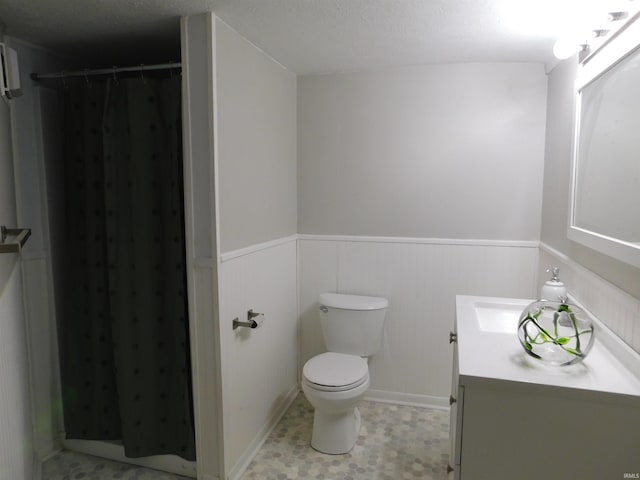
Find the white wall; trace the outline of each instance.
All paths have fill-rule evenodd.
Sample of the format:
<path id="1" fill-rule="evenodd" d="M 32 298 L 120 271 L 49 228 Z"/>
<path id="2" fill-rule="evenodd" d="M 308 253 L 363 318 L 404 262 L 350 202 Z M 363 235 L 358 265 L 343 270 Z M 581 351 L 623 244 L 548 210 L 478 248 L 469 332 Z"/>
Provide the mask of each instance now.
<path id="1" fill-rule="evenodd" d="M 447 340 L 455 315 L 455 294 L 534 297 L 540 225 L 546 102 L 546 78 L 542 66 L 531 64 L 453 64 L 368 72 L 300 77 L 298 89 L 298 223 L 301 236 L 299 258 L 302 362 L 324 350 L 316 309 L 318 294 L 325 291 L 386 296 L 390 301 L 383 350 L 371 360 L 372 396 L 425 404 L 443 405 L 450 390 L 452 352 Z"/>
<path id="2" fill-rule="evenodd" d="M 25 296 L 25 322 L 31 347 L 30 354 L 34 416 L 34 445 L 38 459 L 42 460 L 60 447 L 60 434 L 62 427 L 61 396 L 60 392 L 52 276 L 51 238 L 60 240 L 59 230 L 63 223 L 58 222 L 58 215 L 49 218 L 49 202 L 63 194 L 59 187 L 46 181 L 56 178 L 62 170 L 59 122 L 60 112 L 55 89 L 40 86 L 29 78 L 29 73 L 55 71 L 63 68 L 65 59 L 46 50 L 12 38 L 9 42 L 18 54 L 23 95 L 12 102 L 12 121 L 15 128 L 13 132 L 18 204 L 18 215 L 20 223 L 32 229 L 32 235 L 25 247 L 23 255 Z M 50 178 L 44 173 L 48 170 Z"/>
<path id="3" fill-rule="evenodd" d="M 625 341 L 640 352 L 640 269 L 628 265 L 571 241 L 567 238 L 572 152 L 574 110 L 575 106 L 574 83 L 577 71 L 577 60 L 573 58 L 558 65 L 549 75 L 548 86 L 547 121 L 541 238 L 542 248 L 540 271 L 540 283 L 547 279 L 543 269 L 558 265 L 567 272 L 560 277 L 566 280 L 568 291 L 616 332 Z"/>
<path id="4" fill-rule="evenodd" d="M 536 242 L 474 242 L 450 241 L 444 242 L 410 239 L 348 237 L 336 238 L 310 235 L 301 238 L 299 249 L 301 329 L 301 365 L 313 355 L 325 351 L 318 317 L 318 294 L 324 291 L 379 296 L 389 299 L 390 303 L 385 322 L 385 334 L 382 350 L 370 359 L 371 390 L 369 397 L 443 406 L 450 392 L 452 349 L 448 342 L 448 334 L 453 328 L 455 316 L 455 295 L 459 294 L 531 298 L 535 290 L 538 251 Z"/>
<path id="5" fill-rule="evenodd" d="M 220 225 L 221 251 L 226 252 L 296 233 L 296 76 L 264 54 L 219 19 L 216 23 L 217 120 L 220 187 Z"/>
<path id="6" fill-rule="evenodd" d="M 255 250 L 234 252 L 223 256 L 220 273 L 221 291 L 220 315 L 221 319 L 220 332 L 222 355 L 222 375 L 225 441 L 225 461 L 229 478 L 236 478 L 247 465 L 252 456 L 298 392 L 298 339 L 296 266 L 297 258 L 297 243 L 294 235 L 277 243 L 260 246 Z M 258 329 L 239 328 L 233 331 L 232 324 L 234 317 L 247 322 L 247 312 L 251 309 L 264 315 L 264 324 Z"/>
<path id="7" fill-rule="evenodd" d="M 300 77 L 298 89 L 298 212 L 300 233 L 320 234 L 535 240 L 539 239 L 546 87 L 545 72 L 540 64 L 495 64 L 439 65 L 369 72 Z"/>
<path id="8" fill-rule="evenodd" d="M 0 480 L 31 479 L 34 474 L 31 405 L 29 386 L 28 355 L 23 309 L 21 261 L 17 254 L 0 254 Z M 10 109 L 4 101 L 0 101 L 0 224 L 10 227 L 17 227 L 17 222 L 12 149 Z"/>
<path id="9" fill-rule="evenodd" d="M 219 264 L 220 298 L 219 340 L 221 349 L 224 448 L 224 475 L 236 478 L 297 392 L 298 324 L 297 320 L 296 179 L 296 77 L 256 48 L 221 21 L 216 18 L 214 39 L 215 65 L 215 134 L 220 219 L 218 227 L 223 255 Z M 265 324 L 260 330 L 232 329 L 232 319 L 246 320 L 249 309 L 266 314 Z"/>
<path id="10" fill-rule="evenodd" d="M 184 158 L 186 255 L 189 301 L 189 322 L 198 476 L 198 480 L 211 480 L 224 477 L 223 438 L 221 415 L 222 410 L 220 345 L 219 330 L 219 244 L 217 230 L 217 184 L 215 180 L 214 129 L 214 17 L 210 13 L 181 18 L 182 106 Z"/>

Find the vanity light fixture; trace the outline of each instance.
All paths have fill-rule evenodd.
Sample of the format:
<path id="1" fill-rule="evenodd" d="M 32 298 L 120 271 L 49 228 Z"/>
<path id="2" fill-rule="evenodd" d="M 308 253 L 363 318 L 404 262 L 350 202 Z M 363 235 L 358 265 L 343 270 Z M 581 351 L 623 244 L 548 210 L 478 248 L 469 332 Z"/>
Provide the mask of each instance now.
<path id="1" fill-rule="evenodd" d="M 629 15 L 629 12 L 625 11 L 616 11 L 614 12 L 609 12 L 607 16 L 607 21 L 610 22 L 618 21 L 620 20 L 627 19 Z"/>
<path id="2" fill-rule="evenodd" d="M 594 51 L 603 44 L 604 38 L 620 29 L 626 22 L 630 18 L 637 13 L 640 7 L 635 0 L 628 0 L 628 4 L 636 4 L 629 8 L 629 11 L 619 9 L 610 11 L 603 15 L 604 21 L 599 25 L 594 28 L 584 30 L 584 34 L 575 34 L 560 38 L 556 42 L 553 49 L 554 55 L 558 59 L 563 60 L 571 57 L 576 53 L 588 51 Z"/>

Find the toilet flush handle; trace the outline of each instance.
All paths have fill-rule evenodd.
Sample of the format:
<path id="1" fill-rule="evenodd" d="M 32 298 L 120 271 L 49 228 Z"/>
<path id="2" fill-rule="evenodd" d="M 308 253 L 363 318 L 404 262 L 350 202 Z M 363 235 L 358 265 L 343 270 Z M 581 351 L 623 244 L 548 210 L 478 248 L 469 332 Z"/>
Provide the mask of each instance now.
<path id="1" fill-rule="evenodd" d="M 328 312 L 328 308 L 326 306 L 322 305 L 320 305 L 319 308 L 323 313 L 327 313 Z"/>

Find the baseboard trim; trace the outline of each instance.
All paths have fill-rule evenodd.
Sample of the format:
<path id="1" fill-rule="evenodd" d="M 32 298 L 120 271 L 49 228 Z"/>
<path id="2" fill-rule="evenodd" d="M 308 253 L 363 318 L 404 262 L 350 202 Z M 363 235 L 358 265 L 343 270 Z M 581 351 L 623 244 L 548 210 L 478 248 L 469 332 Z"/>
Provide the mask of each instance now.
<path id="1" fill-rule="evenodd" d="M 447 397 L 443 397 L 395 392 L 381 390 L 369 389 L 364 399 L 367 400 L 376 402 L 427 408 L 432 408 L 444 410 L 450 409 L 449 400 Z"/>
<path id="2" fill-rule="evenodd" d="M 227 477 L 230 480 L 239 480 L 251 462 L 273 430 L 277 425 L 288 409 L 296 398 L 300 391 L 300 386 L 296 383 L 285 396 L 274 413 L 263 426 L 259 431 L 232 468 L 231 468 Z"/>
<path id="3" fill-rule="evenodd" d="M 62 451 L 62 447 L 58 446 L 55 450 L 53 450 L 45 456 L 41 457 L 40 458 L 40 462 L 43 463 L 49 460 Z"/>
<path id="4" fill-rule="evenodd" d="M 62 446 L 57 442 L 51 441 L 46 443 L 46 445 L 36 450 L 36 455 L 40 462 L 44 462 L 48 460 L 58 453 L 62 450 Z"/>

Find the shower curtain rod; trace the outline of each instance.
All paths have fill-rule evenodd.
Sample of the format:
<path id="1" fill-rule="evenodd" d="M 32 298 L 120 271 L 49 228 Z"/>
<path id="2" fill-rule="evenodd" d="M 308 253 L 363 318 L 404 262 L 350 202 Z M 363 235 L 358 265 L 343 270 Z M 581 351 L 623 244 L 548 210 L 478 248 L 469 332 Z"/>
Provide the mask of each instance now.
<path id="1" fill-rule="evenodd" d="M 128 67 L 116 67 L 97 69 L 89 69 L 66 72 L 65 71 L 54 73 L 45 73 L 43 74 L 31 73 L 30 78 L 35 81 L 47 79 L 51 79 L 75 77 L 85 77 L 99 75 L 106 75 L 110 74 L 115 75 L 121 72 L 140 72 L 154 70 L 163 70 L 181 68 L 181 62 L 170 63 L 151 65 L 143 65 Z"/>

